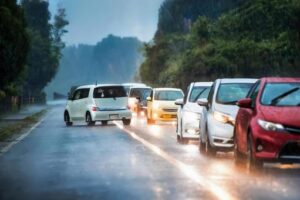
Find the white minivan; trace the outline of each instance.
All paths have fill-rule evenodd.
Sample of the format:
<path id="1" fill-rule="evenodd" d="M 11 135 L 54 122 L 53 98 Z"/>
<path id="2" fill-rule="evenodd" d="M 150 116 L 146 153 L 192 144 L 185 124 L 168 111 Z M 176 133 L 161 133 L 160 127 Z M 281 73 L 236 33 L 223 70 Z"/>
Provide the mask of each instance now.
<path id="1" fill-rule="evenodd" d="M 201 121 L 205 119 L 205 122 L 200 122 L 200 124 L 204 124 L 205 128 L 203 132 L 200 133 L 199 150 L 203 153 L 207 153 L 211 155 L 215 155 L 217 151 L 232 151 L 234 144 L 233 139 L 233 135 L 235 120 L 239 108 L 236 104 L 240 99 L 245 98 L 251 88 L 258 79 L 231 78 L 233 79 L 217 79 L 213 84 L 207 99 L 202 99 L 198 100 L 198 104 L 204 107 L 202 111 L 202 116 Z"/>
<path id="2" fill-rule="evenodd" d="M 119 120 L 123 121 L 123 125 L 130 125 L 132 116 L 131 112 L 128 107 L 128 98 L 125 90 L 122 85 L 106 84 L 96 85 L 91 85 L 81 86 L 77 88 L 69 98 L 64 113 L 64 120 L 67 126 L 71 126 L 73 122 L 80 121 L 86 121 L 88 125 L 95 125 L 95 121 L 101 121 L 102 125 L 106 125 L 108 121 Z"/>

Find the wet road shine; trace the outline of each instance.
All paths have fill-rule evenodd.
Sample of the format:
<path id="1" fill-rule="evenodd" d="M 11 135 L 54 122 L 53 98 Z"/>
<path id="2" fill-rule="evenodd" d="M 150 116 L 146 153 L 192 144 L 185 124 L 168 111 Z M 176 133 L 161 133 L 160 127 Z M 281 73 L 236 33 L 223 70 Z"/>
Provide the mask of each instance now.
<path id="1" fill-rule="evenodd" d="M 106 126 L 98 124 L 93 127 L 88 127 L 84 124 L 77 124 L 67 128 L 62 120 L 63 107 L 55 106 L 41 123 L 24 139 L 0 157 L 0 200 L 21 199 L 127 199 L 300 199 L 300 165 L 269 165 L 259 174 L 249 174 L 242 168 L 236 168 L 233 162 L 232 153 L 218 154 L 216 158 L 210 158 L 200 154 L 196 143 L 185 145 L 180 145 L 176 143 L 175 125 L 171 123 L 160 123 L 149 126 L 144 119 L 134 119 L 130 127 L 125 127 L 117 121 Z"/>

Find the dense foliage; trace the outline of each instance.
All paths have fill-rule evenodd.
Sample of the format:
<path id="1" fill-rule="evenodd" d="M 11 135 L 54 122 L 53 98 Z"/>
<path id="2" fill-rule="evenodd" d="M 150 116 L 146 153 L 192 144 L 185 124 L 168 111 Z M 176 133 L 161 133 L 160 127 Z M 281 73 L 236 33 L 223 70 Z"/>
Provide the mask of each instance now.
<path id="1" fill-rule="evenodd" d="M 57 71 L 59 65 L 59 61 L 61 57 L 60 51 L 64 48 L 64 44 L 61 38 L 66 31 L 64 28 L 68 23 L 65 19 L 65 9 L 58 9 L 58 13 L 54 19 L 54 25 L 50 24 L 50 13 L 48 9 L 49 5 L 47 1 L 33 0 L 22 0 L 22 6 L 25 12 L 26 20 L 28 24 L 28 32 L 30 36 L 31 42 L 29 54 L 27 60 L 27 64 L 28 68 L 25 82 L 24 91 L 24 96 L 40 96 L 43 89 L 52 79 L 55 75 Z"/>
<path id="2" fill-rule="evenodd" d="M 146 60 L 141 67 L 141 77 L 145 82 L 156 85 L 170 85 L 185 88 L 192 81 L 200 81 L 213 80 L 220 77 L 250 77 L 273 76 L 300 76 L 300 0 L 253 0 L 242 3 L 236 2 L 236 8 L 229 10 L 220 8 L 216 15 L 212 10 L 207 13 L 200 13 L 187 33 L 171 29 L 168 31 L 161 32 L 160 24 L 166 23 L 166 19 L 160 18 L 158 30 L 153 43 L 145 45 L 145 52 Z M 167 0 L 160 12 L 160 16 L 164 16 L 166 11 L 163 7 L 167 4 L 171 4 L 175 7 L 179 5 L 180 0 Z M 204 9 L 207 5 L 204 0 L 194 4 L 199 10 Z M 177 16 L 184 16 L 183 12 L 178 10 Z M 178 22 L 182 21 L 182 18 L 177 18 Z M 159 71 L 159 76 L 153 76 L 153 74 L 158 74 Z M 223 12 L 217 19 L 216 16 Z"/>
<path id="3" fill-rule="evenodd" d="M 132 81 L 142 61 L 142 56 L 140 51 L 142 44 L 137 38 L 122 38 L 110 35 L 95 45 L 86 45 L 82 44 L 77 46 L 72 46 L 66 47 L 63 51 L 63 56 L 61 61 L 59 70 L 56 76 L 46 89 L 48 96 L 51 97 L 54 91 L 66 95 L 70 89 L 71 86 L 86 84 L 103 83 L 119 83 Z"/>
<path id="4" fill-rule="evenodd" d="M 16 4 L 16 0 L 1 0 L 0 3 L 0 99 L 5 96 L 15 94 L 19 88 L 18 89 L 17 84 L 25 69 L 25 63 L 29 45 L 28 36 L 25 31 L 26 25 L 24 16 L 21 8 Z"/>

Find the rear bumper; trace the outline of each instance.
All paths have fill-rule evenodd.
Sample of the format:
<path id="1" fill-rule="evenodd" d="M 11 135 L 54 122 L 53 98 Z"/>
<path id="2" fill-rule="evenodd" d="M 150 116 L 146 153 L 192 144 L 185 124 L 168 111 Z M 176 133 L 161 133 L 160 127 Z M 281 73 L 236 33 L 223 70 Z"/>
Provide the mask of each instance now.
<path id="1" fill-rule="evenodd" d="M 95 111 L 91 113 L 92 119 L 94 121 L 101 121 L 105 120 L 106 121 L 119 120 L 126 119 L 130 119 L 132 118 L 132 114 L 130 110 L 113 110 L 109 111 Z"/>

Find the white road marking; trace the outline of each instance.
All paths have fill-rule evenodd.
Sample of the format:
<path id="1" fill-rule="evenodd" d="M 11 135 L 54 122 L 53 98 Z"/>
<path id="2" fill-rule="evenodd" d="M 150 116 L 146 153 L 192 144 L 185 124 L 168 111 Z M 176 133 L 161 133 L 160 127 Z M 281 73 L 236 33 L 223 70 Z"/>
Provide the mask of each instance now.
<path id="1" fill-rule="evenodd" d="M 208 179 L 207 178 L 200 175 L 193 167 L 186 164 L 176 159 L 161 149 L 157 146 L 140 137 L 135 133 L 125 128 L 122 124 L 118 122 L 114 122 L 117 126 L 119 128 L 123 130 L 127 133 L 134 139 L 140 142 L 146 147 L 152 151 L 156 154 L 161 157 L 174 166 L 179 169 L 182 173 L 195 182 L 199 185 L 201 186 L 219 199 L 224 200 L 229 200 L 238 199 L 233 197 L 230 193 L 226 191 L 225 186 L 220 186 L 213 181 Z"/>
<path id="2" fill-rule="evenodd" d="M 1 149 L 0 150 L 0 156 L 1 156 L 7 152 L 15 145 L 24 139 L 34 130 L 43 122 L 48 115 L 46 115 L 46 116 L 32 126 L 28 131 L 17 138 L 13 141 L 8 144 L 8 145 Z M 49 112 L 48 114 L 50 114 Z"/>

